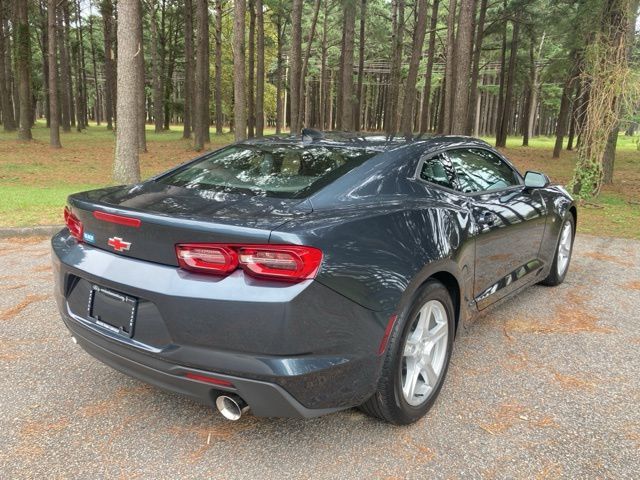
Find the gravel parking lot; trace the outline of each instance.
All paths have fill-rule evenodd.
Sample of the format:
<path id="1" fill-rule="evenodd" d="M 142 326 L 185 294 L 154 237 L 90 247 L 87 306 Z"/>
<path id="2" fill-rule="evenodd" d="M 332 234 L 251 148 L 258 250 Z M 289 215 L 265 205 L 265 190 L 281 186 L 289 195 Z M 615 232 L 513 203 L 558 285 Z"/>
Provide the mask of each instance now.
<path id="1" fill-rule="evenodd" d="M 0 240 L 0 405 L 0 479 L 33 478 L 421 478 L 640 478 L 640 241 L 578 236 L 571 270 L 565 283 L 557 289 L 535 286 L 484 315 L 457 339 L 447 382 L 435 406 L 425 419 L 409 427 L 391 427 L 352 410 L 312 420 L 263 419 L 247 416 L 238 422 L 224 421 L 220 415 L 185 398 L 154 389 L 102 365 L 73 344 L 58 315 L 51 293 L 52 287 L 48 240 L 38 239 Z"/>

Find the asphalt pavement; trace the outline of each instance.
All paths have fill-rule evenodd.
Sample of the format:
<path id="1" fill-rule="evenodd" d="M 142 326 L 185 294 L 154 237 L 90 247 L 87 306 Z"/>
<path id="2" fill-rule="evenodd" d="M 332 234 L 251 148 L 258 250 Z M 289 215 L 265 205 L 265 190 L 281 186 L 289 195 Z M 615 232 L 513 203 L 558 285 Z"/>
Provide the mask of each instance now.
<path id="1" fill-rule="evenodd" d="M 486 313 L 457 338 L 447 381 L 435 406 L 425 419 L 409 427 L 393 427 L 372 419 L 355 409 L 311 420 L 265 419 L 248 415 L 238 422 L 225 421 L 219 414 L 184 397 L 152 388 L 100 364 L 73 344 L 60 319 L 52 295 L 52 277 L 47 239 L 1 239 L 0 249 L 0 479 L 96 478 L 218 478 L 222 479 L 355 478 L 640 478 L 640 241 L 578 236 L 570 272 L 564 284 L 555 288 L 535 286 Z"/>

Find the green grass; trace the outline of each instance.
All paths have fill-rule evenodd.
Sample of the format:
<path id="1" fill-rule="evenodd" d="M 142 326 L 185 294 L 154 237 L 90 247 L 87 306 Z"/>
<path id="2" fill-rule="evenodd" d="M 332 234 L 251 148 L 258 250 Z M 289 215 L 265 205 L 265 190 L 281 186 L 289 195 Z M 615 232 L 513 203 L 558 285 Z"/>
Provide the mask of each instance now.
<path id="1" fill-rule="evenodd" d="M 62 207 L 65 203 L 68 195 L 73 192 L 95 188 L 95 185 L 60 185 L 44 188 L 25 185 L 4 185 L 0 186 L 0 195 L 3 200 L 0 204 L 0 217 L 4 226 L 26 226 L 48 224 L 63 224 Z"/>
<path id="2" fill-rule="evenodd" d="M 20 226 L 58 224 L 62 222 L 62 210 L 68 195 L 78 191 L 112 185 L 111 175 L 114 153 L 114 134 L 103 126 L 92 126 L 84 132 L 61 133 L 62 149 L 49 148 L 49 132 L 40 121 L 33 130 L 34 141 L 27 143 L 16 141 L 16 133 L 0 133 L 0 226 Z M 637 137 L 631 138 L 620 135 L 618 143 L 614 184 L 606 187 L 598 199 L 581 207 L 579 213 L 579 232 L 640 239 L 640 153 L 637 149 Z M 552 159 L 551 155 L 555 141 L 554 137 L 539 137 L 531 139 L 529 147 L 521 147 L 521 137 L 509 137 L 504 153 L 521 171 L 538 170 L 547 173 L 555 183 L 565 184 L 570 181 L 574 166 L 575 153 L 563 151 L 560 159 Z M 147 126 L 148 153 L 140 155 L 143 179 L 196 156 L 191 141 L 182 139 L 182 129 L 176 125 L 168 132 L 154 134 L 152 126 Z M 229 133 L 219 136 L 211 132 L 212 144 L 207 148 L 215 148 L 233 142 L 233 135 Z M 494 138 L 484 138 L 491 144 Z"/>

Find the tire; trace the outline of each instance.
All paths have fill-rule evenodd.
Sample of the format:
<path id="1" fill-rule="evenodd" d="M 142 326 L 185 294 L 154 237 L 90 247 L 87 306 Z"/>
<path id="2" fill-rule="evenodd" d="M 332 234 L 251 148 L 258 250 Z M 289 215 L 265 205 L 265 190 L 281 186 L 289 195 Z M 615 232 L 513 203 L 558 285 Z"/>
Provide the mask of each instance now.
<path id="1" fill-rule="evenodd" d="M 398 318 L 390 336 L 386 351 L 380 379 L 376 393 L 360 407 L 367 414 L 396 425 L 407 425 L 419 420 L 430 410 L 439 393 L 446 375 L 451 355 L 455 330 L 455 312 L 450 294 L 443 284 L 431 279 L 420 288 L 414 301 Z M 415 377 L 415 385 L 412 390 L 409 373 L 416 367 L 421 373 Z M 418 328 L 421 311 L 425 319 L 426 333 Z M 414 360 L 418 357 L 430 364 L 430 369 Z M 416 353 L 408 356 L 404 354 L 412 351 Z M 423 374 L 423 370 L 431 375 Z"/>
<path id="2" fill-rule="evenodd" d="M 556 249 L 550 272 L 546 278 L 539 283 L 549 286 L 556 286 L 562 284 L 569 269 L 573 249 L 575 234 L 575 220 L 572 213 L 569 212 L 564 219 L 558 238 Z M 565 263 L 563 265 L 561 249 L 563 249 L 563 235 L 567 227 L 571 229 L 568 236 L 570 243 L 567 250 L 566 245 L 564 245 L 564 250 L 565 256 L 568 251 L 568 256 Z"/>

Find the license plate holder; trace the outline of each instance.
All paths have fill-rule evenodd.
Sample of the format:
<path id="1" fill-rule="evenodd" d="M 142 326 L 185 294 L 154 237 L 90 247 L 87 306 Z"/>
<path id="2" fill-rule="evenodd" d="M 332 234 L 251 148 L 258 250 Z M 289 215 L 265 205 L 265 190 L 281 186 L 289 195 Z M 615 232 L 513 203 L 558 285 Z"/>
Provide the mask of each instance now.
<path id="1" fill-rule="evenodd" d="M 137 310 L 138 300 L 131 296 L 102 287 L 97 285 L 93 285 L 89 294 L 88 309 L 88 315 L 89 319 L 98 325 L 112 332 L 129 338 L 133 336 L 134 327 Z"/>

